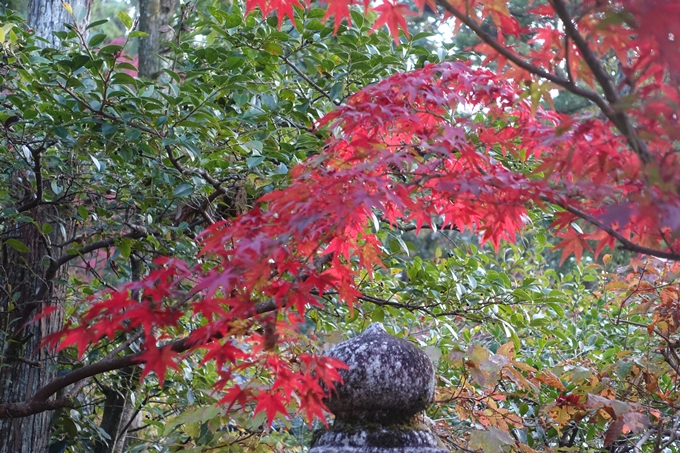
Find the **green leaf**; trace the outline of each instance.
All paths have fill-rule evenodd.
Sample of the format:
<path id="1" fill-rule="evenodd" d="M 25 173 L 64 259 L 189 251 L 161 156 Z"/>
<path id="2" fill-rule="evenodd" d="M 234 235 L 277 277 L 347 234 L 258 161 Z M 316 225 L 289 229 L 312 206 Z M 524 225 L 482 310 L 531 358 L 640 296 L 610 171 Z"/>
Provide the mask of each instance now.
<path id="1" fill-rule="evenodd" d="M 620 361 L 616 366 L 616 372 L 617 376 L 621 379 L 623 379 L 630 374 L 630 373 L 632 369 L 633 363 L 631 362 Z"/>
<path id="2" fill-rule="evenodd" d="M 383 307 L 379 306 L 373 310 L 371 317 L 372 322 L 383 322 L 385 318 L 385 313 Z"/>
<path id="3" fill-rule="evenodd" d="M 29 252 L 29 248 L 21 241 L 17 239 L 13 238 L 9 238 L 5 240 L 5 244 L 6 244 L 11 247 L 17 251 L 22 253 L 26 253 Z"/>
<path id="4" fill-rule="evenodd" d="M 87 55 L 77 55 L 73 57 L 71 69 L 75 71 L 83 66 L 88 62 L 90 61 L 90 57 Z"/>
<path id="5" fill-rule="evenodd" d="M 121 256 L 126 259 L 130 257 L 131 251 L 131 245 L 132 241 L 129 239 L 125 238 L 121 240 L 120 241 L 118 245 L 119 251 Z"/>
<path id="6" fill-rule="evenodd" d="M 91 23 L 86 27 L 86 30 L 90 29 L 108 22 L 110 20 L 106 19 L 102 19 Z"/>
<path id="7" fill-rule="evenodd" d="M 329 93 L 330 97 L 335 100 L 339 99 L 340 95 L 341 95 L 344 88 L 344 82 L 339 82 L 335 84 L 334 84 Z"/>
<path id="8" fill-rule="evenodd" d="M 182 183 L 177 186 L 173 192 L 173 196 L 178 198 L 183 197 L 190 195 L 193 191 L 194 190 L 193 186 L 187 183 Z"/>
<path id="9" fill-rule="evenodd" d="M 263 50 L 270 54 L 278 56 L 283 55 L 283 51 L 282 47 L 277 44 L 272 42 L 264 43 Z"/>
<path id="10" fill-rule="evenodd" d="M 6 38 L 6 35 L 9 34 L 12 29 L 13 29 L 14 25 L 13 23 L 8 23 L 1 27 L 0 28 L 0 42 L 5 42 Z"/>
<path id="11" fill-rule="evenodd" d="M 123 62 L 116 64 L 116 69 L 121 70 L 125 70 L 136 71 L 139 69 L 133 65 L 129 63 Z"/>
<path id="12" fill-rule="evenodd" d="M 130 32 L 129 37 L 131 39 L 138 38 L 142 38 L 147 37 L 150 35 L 148 33 L 140 31 L 135 31 L 137 30 Z"/>
<path id="13" fill-rule="evenodd" d="M 235 13 L 237 14 L 232 14 L 228 15 L 224 21 L 224 26 L 226 29 L 230 29 L 235 28 L 241 25 L 243 21 L 242 15 Z"/>
<path id="14" fill-rule="evenodd" d="M 83 205 L 77 207 L 78 214 L 83 221 L 87 219 L 89 215 L 88 211 Z"/>
<path id="15" fill-rule="evenodd" d="M 134 78 L 131 76 L 125 73 L 116 73 L 111 81 L 116 84 L 121 84 L 132 85 L 134 86 L 136 82 Z"/>
<path id="16" fill-rule="evenodd" d="M 265 160 L 265 156 L 254 156 L 246 159 L 246 163 L 249 169 L 251 169 L 259 165 Z"/>
<path id="17" fill-rule="evenodd" d="M 94 164 L 96 169 L 98 172 L 102 170 L 102 166 L 98 159 L 92 155 L 90 155 L 90 157 Z M 105 133 L 104 135 L 106 135 Z"/>
<path id="18" fill-rule="evenodd" d="M 176 83 L 180 83 L 181 80 L 179 75 L 175 72 L 168 69 L 163 69 L 163 71 L 169 75 Z"/>
<path id="19" fill-rule="evenodd" d="M 50 183 L 51 188 L 55 195 L 59 195 L 62 193 L 63 189 L 57 182 L 56 180 L 52 180 Z"/>
<path id="20" fill-rule="evenodd" d="M 125 12 L 124 11 L 120 11 L 117 16 L 127 29 L 129 30 L 132 28 L 133 22 L 132 18 Z"/>
<path id="21" fill-rule="evenodd" d="M 222 23 L 226 23 L 229 17 L 229 14 L 217 8 L 208 5 L 207 9 L 210 14 L 219 22 Z"/>
<path id="22" fill-rule="evenodd" d="M 53 229 L 52 225 L 48 223 L 46 223 L 41 226 L 41 231 L 45 234 L 47 235 L 52 233 Z"/>
<path id="23" fill-rule="evenodd" d="M 97 46 L 103 42 L 107 37 L 107 35 L 103 33 L 97 33 L 90 38 L 88 42 L 88 47 L 92 48 Z"/>

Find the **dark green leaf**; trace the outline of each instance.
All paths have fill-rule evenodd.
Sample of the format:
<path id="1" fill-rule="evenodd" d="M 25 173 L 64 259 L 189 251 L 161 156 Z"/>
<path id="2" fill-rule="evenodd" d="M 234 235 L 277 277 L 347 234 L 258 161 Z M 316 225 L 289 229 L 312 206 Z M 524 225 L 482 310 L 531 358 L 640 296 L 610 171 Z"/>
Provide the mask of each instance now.
<path id="1" fill-rule="evenodd" d="M 21 241 L 17 239 L 13 238 L 9 238 L 5 240 L 5 244 L 11 247 L 17 251 L 23 253 L 25 253 L 29 252 L 29 248 Z"/>
<path id="2" fill-rule="evenodd" d="M 189 195 L 194 191 L 193 186 L 187 183 L 182 183 L 177 186 L 173 192 L 173 196 L 176 197 L 184 197 Z"/>

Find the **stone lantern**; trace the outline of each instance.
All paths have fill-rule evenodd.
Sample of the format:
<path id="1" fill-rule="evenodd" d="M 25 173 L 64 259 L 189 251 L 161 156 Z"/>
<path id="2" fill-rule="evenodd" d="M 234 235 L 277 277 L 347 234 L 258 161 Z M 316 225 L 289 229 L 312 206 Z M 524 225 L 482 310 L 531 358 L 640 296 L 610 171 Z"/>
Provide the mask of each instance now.
<path id="1" fill-rule="evenodd" d="M 313 438 L 310 453 L 449 453 L 441 447 L 435 435 L 418 423 L 416 416 L 434 402 L 435 375 L 433 364 L 425 353 L 411 342 L 391 336 L 385 330 L 381 323 L 375 323 L 370 325 L 362 335 L 336 345 L 326 354 L 346 362 L 350 369 L 341 371 L 344 383 L 338 386 L 326 402 L 328 407 L 335 416 L 333 426 L 316 434 Z"/>

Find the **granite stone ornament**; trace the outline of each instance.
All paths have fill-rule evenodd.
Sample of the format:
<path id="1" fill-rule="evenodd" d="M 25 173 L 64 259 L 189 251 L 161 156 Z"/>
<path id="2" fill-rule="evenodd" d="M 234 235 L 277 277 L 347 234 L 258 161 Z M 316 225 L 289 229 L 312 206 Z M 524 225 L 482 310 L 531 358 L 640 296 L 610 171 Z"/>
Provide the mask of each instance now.
<path id="1" fill-rule="evenodd" d="M 375 323 L 370 325 L 362 335 L 336 345 L 326 354 L 343 361 L 349 366 L 349 370 L 342 370 L 343 384 L 338 386 L 325 403 L 335 416 L 333 426 L 318 433 L 313 437 L 310 453 L 448 453 L 447 449 L 441 448 L 437 438 L 426 428 L 418 423 L 417 415 L 434 402 L 435 375 L 433 365 L 428 356 L 411 342 L 391 336 L 385 330 L 381 323 Z"/>

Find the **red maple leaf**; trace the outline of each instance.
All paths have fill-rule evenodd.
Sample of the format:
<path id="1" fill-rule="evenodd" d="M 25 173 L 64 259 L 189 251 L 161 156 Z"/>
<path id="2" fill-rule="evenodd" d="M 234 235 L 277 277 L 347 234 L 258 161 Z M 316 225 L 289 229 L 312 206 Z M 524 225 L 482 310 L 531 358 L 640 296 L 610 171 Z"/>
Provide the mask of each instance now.
<path id="1" fill-rule="evenodd" d="M 143 363 L 144 367 L 140 378 L 142 379 L 153 371 L 157 375 L 159 382 L 159 387 L 163 386 L 166 373 L 168 367 L 178 371 L 178 367 L 174 359 L 179 355 L 169 346 L 165 346 L 158 348 L 155 343 L 155 339 L 145 341 L 145 350 L 139 358 L 138 362 Z"/>
<path id="2" fill-rule="evenodd" d="M 233 405 L 237 402 L 240 404 L 241 408 L 245 407 L 246 403 L 252 396 L 252 390 L 246 388 L 242 388 L 237 384 L 236 384 L 227 391 L 219 403 L 222 404 L 228 403 L 227 412 L 231 409 Z"/>
<path id="3" fill-rule="evenodd" d="M 246 9 L 245 13 L 246 15 L 257 7 L 259 7 L 264 18 L 271 12 L 276 11 L 278 19 L 278 28 L 280 29 L 285 17 L 289 17 L 295 27 L 294 14 L 293 6 L 303 7 L 298 0 L 246 0 Z"/>
<path id="4" fill-rule="evenodd" d="M 314 418 L 317 418 L 322 421 L 328 427 L 324 411 L 328 410 L 323 401 L 323 395 L 310 389 L 305 392 L 301 397 L 300 404 L 300 411 L 304 411 L 308 423 L 311 429 Z"/>
<path id="5" fill-rule="evenodd" d="M 393 3 L 389 0 L 374 8 L 374 10 L 379 12 L 380 14 L 370 32 L 373 32 L 384 25 L 386 24 L 396 44 L 399 45 L 399 27 L 403 30 L 406 37 L 410 37 L 404 15 L 414 16 L 418 14 L 409 9 L 408 5 Z"/>
<path id="6" fill-rule="evenodd" d="M 336 34 L 338 30 L 343 18 L 346 18 L 349 26 L 351 26 L 351 16 L 349 8 L 350 5 L 354 4 L 354 0 L 322 0 L 328 3 L 328 7 L 325 15 L 322 20 L 325 22 L 330 16 L 334 15 L 334 34 Z"/>
<path id="7" fill-rule="evenodd" d="M 280 392 L 261 391 L 256 398 L 258 402 L 254 411 L 254 415 L 264 410 L 268 421 L 268 426 L 271 428 L 273 422 L 277 414 L 280 413 L 286 415 L 287 411 L 282 400 L 282 396 Z"/>
<path id="8" fill-rule="evenodd" d="M 587 234 L 579 233 L 572 229 L 568 229 L 570 230 L 558 233 L 557 236 L 565 239 L 553 247 L 556 249 L 563 248 L 560 264 L 561 266 L 568 256 L 573 253 L 577 260 L 581 259 L 584 247 L 585 248 L 593 253 L 593 250 L 586 240 Z"/>

